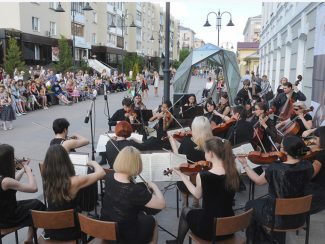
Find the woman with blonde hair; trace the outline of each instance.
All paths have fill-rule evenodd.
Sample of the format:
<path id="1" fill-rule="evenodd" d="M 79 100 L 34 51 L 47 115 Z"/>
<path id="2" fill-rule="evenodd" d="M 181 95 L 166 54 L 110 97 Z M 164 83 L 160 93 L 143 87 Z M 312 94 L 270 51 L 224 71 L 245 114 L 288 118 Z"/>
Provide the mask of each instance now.
<path id="1" fill-rule="evenodd" d="M 212 162 L 212 168 L 208 171 L 202 171 L 197 174 L 196 179 L 196 184 L 193 184 L 186 175 L 179 171 L 179 169 L 175 168 L 173 170 L 182 180 L 190 192 L 194 196 L 199 199 L 202 198 L 202 208 L 198 209 L 184 208 L 180 217 L 178 232 L 177 240 L 168 241 L 165 243 L 183 243 L 185 237 L 189 229 L 196 235 L 205 240 L 211 241 L 214 236 L 214 218 L 219 217 L 224 217 L 233 216 L 234 212 L 232 208 L 232 204 L 234 199 L 235 193 L 238 189 L 239 185 L 239 178 L 232 150 L 232 147 L 229 141 L 216 137 L 212 137 L 205 140 L 203 146 L 206 160 Z M 218 236 L 214 241 L 226 239 L 230 237 L 229 235 L 225 236 Z"/>
<path id="2" fill-rule="evenodd" d="M 157 243 L 157 231 L 155 219 L 149 215 L 145 215 L 142 210 L 144 207 L 156 209 L 161 209 L 165 208 L 165 200 L 163 195 L 156 184 L 151 182 L 147 182 L 148 189 L 144 184 L 136 184 L 134 181 L 134 177 L 138 176 L 142 171 L 142 162 L 139 151 L 135 148 L 131 146 L 127 146 L 120 151 L 114 163 L 113 167 L 115 172 L 108 173 L 105 178 L 105 192 L 102 209 L 101 210 L 101 219 L 105 221 L 114 221 L 118 223 L 119 240 L 123 243 L 133 243 L 137 244 L 150 243 Z"/>
<path id="3" fill-rule="evenodd" d="M 179 149 L 176 144 L 176 140 L 171 136 L 169 138 L 172 149 L 174 153 L 185 154 L 190 162 L 195 162 L 205 160 L 205 156 L 203 148 L 204 148 L 204 144 L 206 140 L 213 137 L 211 126 L 209 121 L 206 117 L 202 116 L 198 116 L 193 120 L 191 128 L 192 128 L 192 137 L 184 137 L 180 143 Z M 182 182 L 177 182 L 178 189 L 182 192 L 183 203 L 183 207 L 187 206 L 186 205 L 187 194 L 189 194 L 188 190 Z M 199 207 L 199 200 L 194 196 L 192 206 L 195 207 Z"/>

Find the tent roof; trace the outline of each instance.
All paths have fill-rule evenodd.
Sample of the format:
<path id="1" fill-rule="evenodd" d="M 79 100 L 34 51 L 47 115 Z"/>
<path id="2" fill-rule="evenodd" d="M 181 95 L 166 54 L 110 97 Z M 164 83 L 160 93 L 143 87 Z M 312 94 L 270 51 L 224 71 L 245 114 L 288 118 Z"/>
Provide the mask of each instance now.
<path id="1" fill-rule="evenodd" d="M 239 68 L 238 67 L 236 54 L 230 51 L 221 48 L 210 43 L 207 44 L 199 48 L 193 50 L 188 56 L 182 63 L 177 70 L 175 75 L 174 86 L 174 91 L 178 93 L 186 93 L 188 90 L 192 67 L 201 62 L 207 59 L 210 61 L 215 63 L 217 67 L 222 67 L 224 76 L 225 83 L 229 89 L 228 91 L 231 102 L 236 94 L 238 85 L 240 80 Z"/>

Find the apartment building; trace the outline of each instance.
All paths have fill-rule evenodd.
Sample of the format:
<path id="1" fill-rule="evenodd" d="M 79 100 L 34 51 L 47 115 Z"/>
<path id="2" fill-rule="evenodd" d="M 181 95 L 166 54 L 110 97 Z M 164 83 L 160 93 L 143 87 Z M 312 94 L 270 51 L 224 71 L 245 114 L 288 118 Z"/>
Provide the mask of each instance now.
<path id="1" fill-rule="evenodd" d="M 259 16 L 249 17 L 247 21 L 243 32 L 244 38 L 244 42 L 259 42 L 260 38 L 261 26 L 262 17 L 261 15 L 257 15 Z"/>
<path id="2" fill-rule="evenodd" d="M 197 48 L 199 48 L 205 45 L 205 43 L 202 39 L 196 38 L 194 40 L 194 46 L 195 50 Z"/>
<path id="3" fill-rule="evenodd" d="M 325 50 L 324 46 L 325 40 L 325 32 L 324 28 L 325 22 L 324 15 L 325 7 L 324 3 L 320 2 L 270 2 L 266 3 L 262 3 L 262 25 L 260 45 L 260 73 L 268 75 L 269 79 L 273 84 L 275 88 L 278 86 L 280 77 L 286 76 L 291 82 L 295 82 L 298 75 L 302 75 L 303 79 L 300 88 L 307 97 L 307 104 L 312 100 L 317 101 L 324 105 L 323 99 L 325 84 L 325 74 L 324 70 L 325 56 Z"/>
<path id="4" fill-rule="evenodd" d="M 149 66 L 153 64 L 155 59 L 160 58 L 165 48 L 165 14 L 160 5 L 147 2 L 90 2 L 91 11 L 83 11 L 87 3 L 83 2 L 62 2 L 61 6 L 65 12 L 57 12 L 58 2 L 4 2 L 0 3 L 1 9 L 6 9 L 0 17 L 0 38 L 4 41 L 0 42 L 0 55 L 2 61 L 5 54 L 9 37 L 15 37 L 22 48 L 23 57 L 27 64 L 47 64 L 53 61 L 57 61 L 58 40 L 62 34 L 69 40 L 69 46 L 74 46 L 75 54 L 75 60 L 79 61 L 92 56 L 114 67 L 118 66 L 126 52 L 134 52 L 144 57 Z M 179 21 L 171 17 L 170 32 L 170 60 L 178 60 L 179 52 Z M 133 22 L 134 26 L 130 27 Z"/>
<path id="5" fill-rule="evenodd" d="M 180 27 L 180 48 L 183 49 L 189 49 L 190 51 L 193 50 L 194 46 L 195 32 L 189 28 L 181 26 Z"/>

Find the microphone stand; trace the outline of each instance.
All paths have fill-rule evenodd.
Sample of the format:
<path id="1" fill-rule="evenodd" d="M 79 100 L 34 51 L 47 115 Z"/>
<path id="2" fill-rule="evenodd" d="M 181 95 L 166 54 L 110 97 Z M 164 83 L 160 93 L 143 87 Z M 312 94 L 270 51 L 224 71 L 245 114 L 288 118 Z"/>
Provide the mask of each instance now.
<path id="1" fill-rule="evenodd" d="M 95 156 L 94 141 L 94 137 L 93 122 L 93 117 L 92 108 L 89 112 L 90 120 L 90 124 L 91 136 L 92 152 L 92 160 L 95 160 Z M 97 98 L 93 98 L 92 102 L 93 104 L 94 107 L 95 105 L 95 99 Z"/>
<path id="2" fill-rule="evenodd" d="M 108 99 L 106 91 L 106 84 L 104 84 L 104 98 L 106 106 L 107 112 L 108 121 L 109 131 L 113 130 L 111 129 L 110 118 L 110 114 L 109 110 Z"/>
<path id="3" fill-rule="evenodd" d="M 234 125 L 234 127 L 233 131 L 232 131 L 227 139 L 228 140 L 233 137 L 234 141 L 233 142 L 234 147 L 236 144 L 236 140 L 237 126 L 239 120 L 238 119 Z"/>
<path id="4" fill-rule="evenodd" d="M 148 136 L 148 134 L 147 130 L 144 125 L 144 122 L 143 115 L 141 107 L 140 107 L 139 111 L 140 115 L 140 118 L 142 123 L 141 124 L 144 135 L 143 133 L 143 141 L 146 141 Z"/>

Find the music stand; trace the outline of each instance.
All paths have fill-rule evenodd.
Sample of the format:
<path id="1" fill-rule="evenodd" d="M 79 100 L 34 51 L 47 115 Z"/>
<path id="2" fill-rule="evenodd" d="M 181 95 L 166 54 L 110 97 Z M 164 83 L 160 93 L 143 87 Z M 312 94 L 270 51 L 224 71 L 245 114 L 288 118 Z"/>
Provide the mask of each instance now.
<path id="1" fill-rule="evenodd" d="M 148 125 L 148 122 L 151 117 L 153 117 L 153 115 L 152 110 L 142 109 L 144 110 L 135 110 L 137 117 L 141 124 L 142 133 L 138 133 L 141 134 L 143 134 L 144 138 L 142 139 L 146 140 L 149 134 L 145 126 L 146 125 Z"/>
<path id="2" fill-rule="evenodd" d="M 204 111 L 203 106 L 196 106 L 192 107 L 186 106 L 182 106 L 182 111 L 184 120 L 185 119 L 190 119 L 194 120 L 193 119 L 198 116 L 202 116 L 204 113 Z"/>

